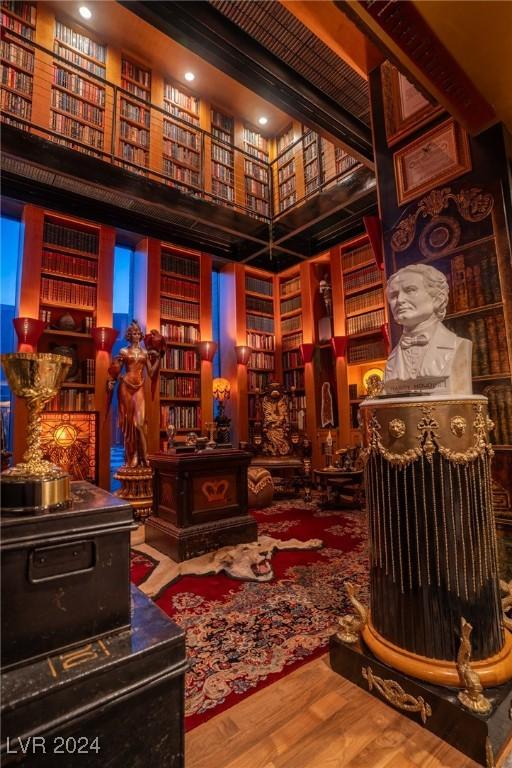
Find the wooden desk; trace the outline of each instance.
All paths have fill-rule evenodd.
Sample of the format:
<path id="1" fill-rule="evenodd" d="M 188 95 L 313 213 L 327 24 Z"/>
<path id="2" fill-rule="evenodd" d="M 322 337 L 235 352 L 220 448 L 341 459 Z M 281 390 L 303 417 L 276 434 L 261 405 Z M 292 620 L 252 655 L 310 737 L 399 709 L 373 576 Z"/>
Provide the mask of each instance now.
<path id="1" fill-rule="evenodd" d="M 334 468 L 332 469 L 326 469 L 314 470 L 314 478 L 315 484 L 322 490 L 322 496 L 321 505 L 325 508 L 361 508 L 364 500 L 364 493 L 362 484 L 363 480 L 363 470 L 351 471 L 347 471 Z"/>
<path id="2" fill-rule="evenodd" d="M 179 562 L 222 547 L 257 540 L 257 523 L 248 513 L 247 468 L 252 457 L 250 453 L 240 450 L 219 448 L 188 454 L 161 453 L 150 456 L 150 462 L 154 472 L 153 485 L 155 513 L 146 520 L 146 542 Z"/>

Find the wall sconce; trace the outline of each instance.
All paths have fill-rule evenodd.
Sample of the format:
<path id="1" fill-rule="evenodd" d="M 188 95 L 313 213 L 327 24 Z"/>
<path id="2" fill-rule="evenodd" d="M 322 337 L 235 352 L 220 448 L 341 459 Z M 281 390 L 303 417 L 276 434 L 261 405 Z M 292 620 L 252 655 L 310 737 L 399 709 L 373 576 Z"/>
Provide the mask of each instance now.
<path id="1" fill-rule="evenodd" d="M 384 270 L 384 257 L 382 243 L 382 228 L 380 219 L 376 216 L 364 216 L 363 221 L 370 243 L 376 263 L 380 270 Z"/>
<path id="2" fill-rule="evenodd" d="M 299 346 L 299 349 L 303 364 L 311 363 L 313 358 L 314 351 L 315 345 L 312 343 L 304 343 Z"/>
<path id="3" fill-rule="evenodd" d="M 20 351 L 34 351 L 40 338 L 46 325 L 44 321 L 35 318 L 19 317 L 12 320 L 18 340 L 18 344 L 20 347 Z M 31 349 L 21 349 L 21 346 L 25 346 L 28 345 Z"/>
<path id="4" fill-rule="evenodd" d="M 91 334 L 97 351 L 102 351 L 111 352 L 113 346 L 119 334 L 119 331 L 113 328 L 100 326 L 91 328 Z"/>
<path id="5" fill-rule="evenodd" d="M 346 356 L 348 341 L 348 336 L 335 336 L 331 338 L 331 343 L 335 357 L 338 358 Z"/>
<path id="6" fill-rule="evenodd" d="M 202 341 L 198 343 L 198 349 L 200 357 L 202 361 L 207 361 L 211 362 L 213 359 L 217 349 L 217 343 L 213 341 L 209 340 L 210 341 Z"/>
<path id="7" fill-rule="evenodd" d="M 252 347 L 244 345 L 235 346 L 235 351 L 238 364 L 244 365 L 248 365 L 252 351 Z"/>

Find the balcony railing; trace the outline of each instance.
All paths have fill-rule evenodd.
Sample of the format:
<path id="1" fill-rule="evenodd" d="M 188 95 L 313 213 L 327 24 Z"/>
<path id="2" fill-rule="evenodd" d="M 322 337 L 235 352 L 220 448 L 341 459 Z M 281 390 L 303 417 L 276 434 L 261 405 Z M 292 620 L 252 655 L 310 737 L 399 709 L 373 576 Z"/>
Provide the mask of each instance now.
<path id="1" fill-rule="evenodd" d="M 125 169 L 133 173 L 174 188 L 187 195 L 231 208 L 269 223 L 280 216 L 299 206 L 316 194 L 338 183 L 359 162 L 309 129 L 270 162 L 258 149 L 247 151 L 224 140 L 221 130 L 205 131 L 178 105 L 165 108 L 150 102 L 53 52 L 6 29 L 2 29 L 2 59 L 1 120 L 30 133 Z"/>

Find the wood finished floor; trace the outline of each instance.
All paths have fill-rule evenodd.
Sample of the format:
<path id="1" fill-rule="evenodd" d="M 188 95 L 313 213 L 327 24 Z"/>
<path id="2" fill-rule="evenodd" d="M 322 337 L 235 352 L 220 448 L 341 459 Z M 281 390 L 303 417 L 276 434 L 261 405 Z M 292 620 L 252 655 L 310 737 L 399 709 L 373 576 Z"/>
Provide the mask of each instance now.
<path id="1" fill-rule="evenodd" d="M 276 683 L 256 693 L 187 734 L 186 741 L 186 768 L 478 768 L 478 764 L 391 708 L 334 673 L 329 666 L 327 655 L 300 668 Z M 497 768 L 512 768 L 512 758 L 502 756 Z"/>

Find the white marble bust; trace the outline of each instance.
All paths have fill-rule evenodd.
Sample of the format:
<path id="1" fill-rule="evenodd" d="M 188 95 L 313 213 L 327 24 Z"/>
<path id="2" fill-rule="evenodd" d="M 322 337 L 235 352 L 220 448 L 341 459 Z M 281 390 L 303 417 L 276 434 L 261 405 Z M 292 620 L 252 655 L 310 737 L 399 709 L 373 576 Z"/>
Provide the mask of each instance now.
<path id="1" fill-rule="evenodd" d="M 472 360 L 472 342 L 459 337 L 444 326 L 442 322 L 445 316 L 449 295 L 448 283 L 443 273 L 429 265 L 409 265 L 390 276 L 387 285 L 387 298 L 395 321 L 402 326 L 402 335 L 399 342 L 389 355 L 385 369 L 384 388 L 386 394 L 402 394 L 408 392 L 434 392 L 438 394 L 455 395 L 472 394 L 471 364 Z"/>

